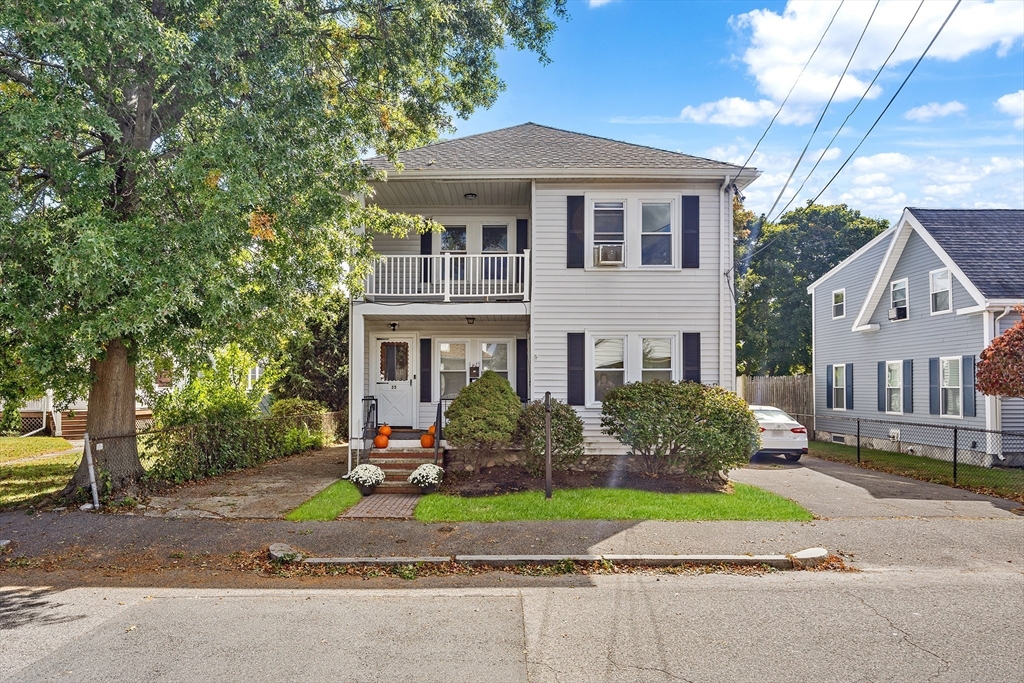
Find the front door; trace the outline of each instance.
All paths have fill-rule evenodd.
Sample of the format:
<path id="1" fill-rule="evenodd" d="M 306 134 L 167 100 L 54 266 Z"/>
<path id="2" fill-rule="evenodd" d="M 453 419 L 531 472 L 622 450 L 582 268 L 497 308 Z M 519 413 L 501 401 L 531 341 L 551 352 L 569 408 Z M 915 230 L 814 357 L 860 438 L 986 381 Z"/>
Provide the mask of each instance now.
<path id="1" fill-rule="evenodd" d="M 398 427 L 412 427 L 415 421 L 417 405 L 414 400 L 414 383 L 412 351 L 414 347 L 412 338 L 389 338 L 378 340 L 376 361 L 377 367 L 376 396 L 378 400 L 378 422 Z"/>

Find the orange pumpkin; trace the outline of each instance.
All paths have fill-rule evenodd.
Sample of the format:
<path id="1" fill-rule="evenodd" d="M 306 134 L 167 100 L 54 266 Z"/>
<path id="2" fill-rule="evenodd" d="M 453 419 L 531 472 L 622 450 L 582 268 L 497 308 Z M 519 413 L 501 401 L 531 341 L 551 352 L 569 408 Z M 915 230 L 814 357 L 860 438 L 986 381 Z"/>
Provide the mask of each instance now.
<path id="1" fill-rule="evenodd" d="M 392 429 L 389 425 L 385 423 L 385 424 L 381 425 L 378 430 L 378 434 L 386 437 L 390 437 L 392 433 Z"/>
<path id="2" fill-rule="evenodd" d="M 436 431 L 436 425 L 432 425 L 428 428 L 427 433 L 430 435 L 435 435 Z"/>
<path id="3" fill-rule="evenodd" d="M 429 433 L 421 435 L 420 440 L 421 447 L 426 448 L 430 448 L 434 446 L 435 437 L 432 433 Z"/>
<path id="4" fill-rule="evenodd" d="M 389 441 L 388 437 L 382 434 L 376 436 L 373 442 L 375 448 L 383 449 L 388 447 Z"/>

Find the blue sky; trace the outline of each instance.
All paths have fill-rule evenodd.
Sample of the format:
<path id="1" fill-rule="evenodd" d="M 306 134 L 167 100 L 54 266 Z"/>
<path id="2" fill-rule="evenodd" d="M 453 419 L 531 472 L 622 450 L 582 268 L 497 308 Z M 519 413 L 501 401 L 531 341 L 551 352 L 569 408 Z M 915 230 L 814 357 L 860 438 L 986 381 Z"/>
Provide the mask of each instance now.
<path id="1" fill-rule="evenodd" d="M 495 106 L 456 123 L 459 137 L 528 121 L 742 164 L 789 91 L 840 2 L 683 2 L 648 0 L 570 1 L 571 18 L 560 25 L 548 52 L 553 62 L 542 66 L 533 54 L 509 50 L 500 54 L 500 74 L 507 86 Z M 965 0 L 881 122 L 822 198 L 822 203 L 844 202 L 872 216 L 896 219 L 904 206 L 988 208 L 1024 208 L 1024 1 L 972 2 Z M 868 24 L 874 1 L 846 0 L 786 106 L 750 162 L 765 174 L 745 191 L 748 206 L 759 213 L 772 207 L 867 24 L 865 36 L 805 157 L 775 212 L 782 209 L 823 151 L 824 157 L 793 205 L 813 197 L 846 158 L 891 97 L 955 3 L 951 0 L 926 0 L 891 61 L 831 146 L 825 147 L 884 62 L 919 5 L 915 0 L 884 0 Z"/>

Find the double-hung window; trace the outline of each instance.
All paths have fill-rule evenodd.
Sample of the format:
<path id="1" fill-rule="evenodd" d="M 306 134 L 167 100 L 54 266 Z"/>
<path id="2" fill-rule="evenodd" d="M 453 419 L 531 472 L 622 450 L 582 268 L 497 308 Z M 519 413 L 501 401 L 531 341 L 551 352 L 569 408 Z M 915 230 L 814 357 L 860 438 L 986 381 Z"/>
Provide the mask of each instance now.
<path id="1" fill-rule="evenodd" d="M 902 414 L 903 399 L 902 394 L 903 390 L 902 361 L 891 361 L 886 363 L 886 412 Z"/>
<path id="2" fill-rule="evenodd" d="M 607 390 L 623 385 L 625 381 L 625 340 L 621 337 L 610 337 L 608 338 L 595 338 L 593 342 L 594 372 L 594 400 L 599 402 L 603 400 L 604 395 Z"/>
<path id="3" fill-rule="evenodd" d="M 845 405 L 846 391 L 845 382 L 846 378 L 845 365 L 835 365 L 833 368 L 833 407 L 837 410 L 845 410 Z"/>
<path id="4" fill-rule="evenodd" d="M 904 279 L 891 282 L 890 287 L 890 294 L 891 302 L 889 314 L 889 319 L 893 321 L 907 319 L 909 315 L 908 300 L 908 283 L 907 279 Z"/>
<path id="5" fill-rule="evenodd" d="M 673 339 L 669 337 L 642 337 L 642 365 L 641 378 L 644 383 L 656 380 L 673 381 Z"/>
<path id="6" fill-rule="evenodd" d="M 445 342 L 439 342 L 440 370 L 440 387 L 441 397 L 453 397 L 468 383 L 467 346 L 466 342 Z"/>
<path id="7" fill-rule="evenodd" d="M 481 372 L 493 371 L 500 375 L 507 380 L 509 379 L 509 363 L 508 342 L 481 342 Z"/>
<path id="8" fill-rule="evenodd" d="M 832 292 L 832 319 L 845 318 L 845 289 L 841 289 Z"/>
<path id="9" fill-rule="evenodd" d="M 465 278 L 465 256 L 468 248 L 467 229 L 465 225 L 452 226 L 446 225 L 444 230 L 441 234 L 441 252 L 459 256 L 452 259 L 450 277 L 454 280 L 460 280 Z"/>
<path id="10" fill-rule="evenodd" d="M 497 280 L 502 280 L 506 278 L 507 268 L 506 269 L 508 248 L 508 225 L 483 225 L 481 229 L 482 243 L 481 250 L 484 257 L 483 270 L 484 279 Z"/>
<path id="11" fill-rule="evenodd" d="M 625 263 L 625 201 L 603 201 L 594 203 L 593 221 L 594 265 L 621 265 Z"/>
<path id="12" fill-rule="evenodd" d="M 952 311 L 951 290 L 951 277 L 948 269 L 943 269 L 930 272 L 929 276 L 930 286 L 931 313 L 934 314 L 946 313 Z"/>
<path id="13" fill-rule="evenodd" d="M 673 250 L 672 243 L 672 203 L 642 202 L 641 207 L 641 265 L 648 266 L 671 266 Z"/>
<path id="14" fill-rule="evenodd" d="M 951 417 L 962 417 L 961 359 L 957 357 L 940 359 L 940 381 L 941 415 Z"/>

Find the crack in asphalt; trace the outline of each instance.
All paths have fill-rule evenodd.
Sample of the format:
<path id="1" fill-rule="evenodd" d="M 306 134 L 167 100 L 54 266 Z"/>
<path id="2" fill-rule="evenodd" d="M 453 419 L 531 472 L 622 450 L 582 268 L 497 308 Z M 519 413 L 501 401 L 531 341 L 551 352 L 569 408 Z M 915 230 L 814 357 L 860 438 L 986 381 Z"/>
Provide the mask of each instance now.
<path id="1" fill-rule="evenodd" d="M 675 674 L 665 669 L 654 667 L 647 667 L 629 664 L 625 665 L 621 665 L 614 660 L 609 653 L 605 656 L 610 664 L 617 669 L 630 668 L 640 671 L 654 671 L 662 673 L 674 680 L 682 681 L 685 683 L 693 683 L 692 680 Z"/>
<path id="2" fill-rule="evenodd" d="M 845 593 L 856 599 L 864 606 L 869 609 L 878 617 L 884 620 L 894 630 L 903 635 L 902 640 L 912 647 L 933 657 L 943 664 L 936 673 L 930 680 L 935 680 L 943 674 L 949 671 L 951 663 L 940 655 L 933 651 L 921 645 L 913 640 L 910 633 L 896 625 L 889 617 L 881 613 L 873 606 L 867 603 L 865 599 L 849 590 Z"/>

